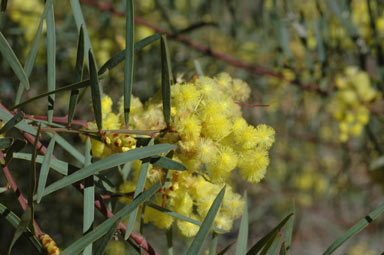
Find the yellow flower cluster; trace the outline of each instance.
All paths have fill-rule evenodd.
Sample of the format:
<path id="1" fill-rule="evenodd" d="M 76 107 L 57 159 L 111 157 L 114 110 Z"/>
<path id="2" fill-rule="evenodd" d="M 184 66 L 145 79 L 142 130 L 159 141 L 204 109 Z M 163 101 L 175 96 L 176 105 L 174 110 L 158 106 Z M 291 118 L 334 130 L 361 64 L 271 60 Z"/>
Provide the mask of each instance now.
<path id="1" fill-rule="evenodd" d="M 60 250 L 57 245 L 55 241 L 48 235 L 47 234 L 44 234 L 40 235 L 40 240 L 44 248 L 48 253 L 46 254 L 51 255 L 59 255 L 61 254 Z"/>
<path id="2" fill-rule="evenodd" d="M 169 179 L 169 185 L 161 189 L 155 196 L 155 204 L 196 220 L 203 220 L 214 199 L 225 184 L 234 170 L 239 169 L 240 176 L 251 182 L 259 182 L 265 175 L 269 160 L 268 152 L 274 141 L 274 130 L 263 123 L 255 127 L 248 124 L 245 119 L 241 117 L 241 102 L 247 100 L 250 95 L 250 89 L 247 83 L 238 79 L 232 79 L 227 73 L 221 73 L 214 78 L 200 77 L 189 83 L 171 85 L 171 125 L 167 127 L 162 114 L 162 104 L 158 93 L 144 105 L 136 97 L 132 98 L 129 128 L 133 130 L 161 130 L 155 141 L 161 143 L 177 144 L 178 148 L 174 154 L 173 159 L 182 162 L 188 170 L 182 172 L 169 170 L 167 177 L 165 171 L 159 167 L 151 166 L 148 173 L 146 187 L 158 181 Z M 215 226 L 225 230 L 229 230 L 234 219 L 240 216 L 244 203 L 239 195 L 234 193 L 229 186 L 226 191 L 222 206 L 215 221 Z M 128 136 L 132 144 L 129 148 L 121 135 L 109 133 L 102 138 L 103 142 L 97 141 L 92 141 L 92 151 L 94 156 L 103 157 L 115 152 L 124 151 L 135 147 L 134 137 Z M 102 99 L 103 117 L 103 129 L 113 129 L 124 128 L 122 99 L 119 101 L 119 112 L 116 116 L 112 111 L 112 101 L 107 95 Z M 160 228 L 168 228 L 173 222 L 175 218 L 147 206 L 144 213 L 146 222 L 150 221 Z M 133 180 L 125 182 L 121 187 L 120 192 L 134 192 L 140 166 L 140 162 L 134 162 L 131 167 L 135 170 Z M 178 220 L 177 224 L 182 234 L 186 236 L 194 236 L 198 230 L 198 226 L 188 222 Z M 93 123 L 89 123 L 90 129 L 97 126 Z M 130 200 L 122 199 L 123 203 Z"/>
<path id="3" fill-rule="evenodd" d="M 202 221 L 206 215 L 215 198 L 222 188 L 224 184 L 214 184 L 209 182 L 200 175 L 193 174 L 189 171 L 177 171 L 169 170 L 169 183 L 167 187 L 164 187 L 156 194 L 153 202 L 157 205 L 195 220 Z M 244 206 L 244 202 L 239 194 L 233 192 L 229 185 L 226 190 L 222 205 L 214 221 L 214 226 L 227 231 L 231 229 L 233 221 L 241 215 Z M 146 205 L 144 213 L 144 223 L 150 222 L 160 228 L 169 228 L 175 220 L 181 234 L 187 237 L 192 237 L 198 232 L 199 226 L 184 220 L 177 219 L 165 213 L 152 208 Z M 134 161 L 132 167 L 134 171 L 132 180 L 128 181 L 121 185 L 120 192 L 126 193 L 134 191 L 142 161 Z M 146 187 L 149 187 L 158 181 L 163 180 L 164 176 L 164 172 L 160 167 L 154 166 L 150 166 L 148 172 Z M 132 200 L 124 198 L 120 200 L 126 203 Z"/>
<path id="4" fill-rule="evenodd" d="M 367 73 L 356 68 L 358 67 L 350 66 L 345 69 L 345 74 L 336 76 L 335 81 L 338 90 L 336 93 L 330 106 L 332 112 L 335 119 L 339 121 L 340 139 L 343 142 L 347 140 L 351 135 L 356 136 L 360 135 L 364 126 L 369 122 L 369 110 L 366 105 L 381 95 L 371 86 L 369 77 Z"/>

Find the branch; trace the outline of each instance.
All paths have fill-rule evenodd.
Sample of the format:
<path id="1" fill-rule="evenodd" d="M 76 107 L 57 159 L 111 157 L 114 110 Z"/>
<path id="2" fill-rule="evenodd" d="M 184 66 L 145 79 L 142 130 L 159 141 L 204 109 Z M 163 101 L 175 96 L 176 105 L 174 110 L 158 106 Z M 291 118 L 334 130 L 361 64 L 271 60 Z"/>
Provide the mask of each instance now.
<path id="1" fill-rule="evenodd" d="M 316 84 L 304 84 L 297 80 L 296 79 L 292 80 L 286 79 L 282 73 L 274 72 L 266 68 L 250 64 L 242 61 L 229 55 L 216 51 L 206 46 L 197 43 L 180 34 L 176 34 L 172 32 L 163 29 L 153 24 L 152 24 L 137 16 L 135 16 L 135 23 L 148 27 L 152 29 L 156 32 L 162 32 L 166 33 L 168 37 L 184 44 L 206 55 L 214 57 L 228 63 L 233 66 L 244 69 L 254 74 L 268 76 L 273 77 L 297 86 L 302 89 L 312 91 L 317 93 L 323 96 L 327 96 L 329 93 L 329 91 L 322 90 L 318 88 Z M 81 3 L 86 4 L 99 10 L 111 13 L 113 15 L 123 17 L 125 16 L 125 13 L 115 9 L 109 3 L 105 2 L 101 3 L 93 0 L 80 0 Z"/>
<path id="2" fill-rule="evenodd" d="M 11 173 L 6 165 L 3 165 L 2 168 L 4 174 L 12 190 L 17 196 L 19 203 L 24 211 L 26 211 L 28 207 L 28 203 L 26 198 L 23 195 L 17 185 Z M 36 233 L 35 233 L 37 237 L 43 234 L 42 230 L 40 228 L 35 219 L 33 219 L 33 224 L 36 231 Z M 6 160 L 2 151 L 0 151 L 0 157 L 2 160 Z"/>

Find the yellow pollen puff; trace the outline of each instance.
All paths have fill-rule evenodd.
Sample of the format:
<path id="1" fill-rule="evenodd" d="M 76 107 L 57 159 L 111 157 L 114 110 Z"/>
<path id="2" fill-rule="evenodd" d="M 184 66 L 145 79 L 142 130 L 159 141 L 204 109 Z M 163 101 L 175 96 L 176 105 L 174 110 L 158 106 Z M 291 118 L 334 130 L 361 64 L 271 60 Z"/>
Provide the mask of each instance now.
<path id="1" fill-rule="evenodd" d="M 181 220 L 177 220 L 177 226 L 181 234 L 186 237 L 192 237 L 196 235 L 199 230 L 200 227 L 198 225 L 191 223 L 187 221 Z M 193 216 L 192 218 L 194 218 Z"/>
<path id="2" fill-rule="evenodd" d="M 269 164 L 269 160 L 268 153 L 265 149 L 256 149 L 250 150 L 243 153 L 243 157 L 239 160 L 238 166 L 240 170 L 240 173 L 244 179 L 246 179 L 251 182 L 260 182 L 261 179 L 265 177 L 266 169 Z"/>
<path id="3" fill-rule="evenodd" d="M 215 114 L 211 116 L 211 118 L 205 121 L 203 126 L 202 133 L 206 136 L 212 138 L 213 140 L 217 140 L 224 137 L 230 133 L 231 129 L 231 123 L 229 119 L 224 115 L 220 114 Z"/>
<path id="4" fill-rule="evenodd" d="M 247 83 L 239 79 L 233 79 L 233 89 L 232 87 L 233 94 L 232 96 L 234 100 L 238 100 L 243 102 L 247 100 L 248 100 L 249 96 L 250 96 L 251 90 Z"/>
<path id="5" fill-rule="evenodd" d="M 107 114 L 111 112 L 112 110 L 112 104 L 113 104 L 112 100 L 109 96 L 105 95 L 104 96 L 101 101 L 102 111 L 103 114 Z"/>
<path id="6" fill-rule="evenodd" d="M 194 115 L 189 115 L 188 117 L 182 118 L 177 122 L 175 127 L 178 132 L 183 138 L 188 139 L 195 139 L 200 136 L 201 128 L 201 121 Z"/>
<path id="7" fill-rule="evenodd" d="M 211 139 L 208 139 L 204 138 L 200 140 L 198 146 L 198 157 L 202 162 L 206 164 L 212 161 L 215 161 L 218 152 L 216 146 Z"/>
<path id="8" fill-rule="evenodd" d="M 144 217 L 144 223 L 152 222 L 153 224 L 159 228 L 166 229 L 170 227 L 174 220 L 175 219 L 171 216 L 165 213 L 163 213 L 148 206 L 145 208 Z"/>
<path id="9" fill-rule="evenodd" d="M 272 145 L 274 142 L 275 136 L 275 132 L 273 128 L 264 124 L 261 124 L 256 127 L 257 134 L 256 135 L 258 141 L 257 142 L 258 146 L 265 147 L 263 148 L 269 149 Z"/>

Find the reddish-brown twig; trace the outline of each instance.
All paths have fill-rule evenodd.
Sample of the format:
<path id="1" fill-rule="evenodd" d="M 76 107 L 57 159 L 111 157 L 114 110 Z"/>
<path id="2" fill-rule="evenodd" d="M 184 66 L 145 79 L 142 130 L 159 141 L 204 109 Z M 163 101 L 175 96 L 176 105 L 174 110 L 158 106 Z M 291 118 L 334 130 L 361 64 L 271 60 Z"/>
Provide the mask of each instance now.
<path id="1" fill-rule="evenodd" d="M 168 37 L 184 44 L 202 53 L 216 58 L 228 63 L 233 66 L 247 70 L 254 74 L 268 76 L 273 77 L 278 79 L 295 85 L 305 90 L 313 91 L 323 96 L 327 96 L 330 92 L 322 90 L 315 84 L 304 84 L 297 80 L 290 80 L 285 77 L 282 73 L 275 72 L 260 66 L 253 65 L 231 56 L 217 51 L 212 49 L 211 48 L 197 43 L 180 34 L 175 34 L 169 31 L 167 31 L 153 24 L 152 24 L 137 16 L 135 16 L 135 23 L 148 27 L 152 29 L 156 32 L 162 32 L 166 33 Z M 125 13 L 115 9 L 109 3 L 105 2 L 100 2 L 92 0 L 79 0 L 83 3 L 102 11 L 108 12 L 116 16 L 125 16 Z"/>
<path id="2" fill-rule="evenodd" d="M 52 118 L 52 122 L 59 124 L 62 124 L 67 125 L 68 123 L 68 115 L 60 117 L 54 117 Z M 33 120 L 48 120 L 48 118 L 47 116 L 31 115 L 27 115 L 28 114 L 24 115 L 25 120 L 26 119 Z M 81 126 L 86 128 L 88 126 L 86 121 L 82 120 L 72 120 L 72 124 L 74 125 Z"/>
<path id="3" fill-rule="evenodd" d="M 8 168 L 4 165 L 3 171 L 8 180 L 9 184 L 10 184 L 12 189 L 18 196 L 19 202 L 25 211 L 27 207 L 27 201 L 18 188 L 16 183 L 13 178 Z M 151 255 L 159 255 L 146 240 L 143 236 L 133 231 L 132 231 L 130 236 L 134 241 L 137 245 L 141 246 L 143 250 L 147 252 Z M 101 196 L 97 193 L 95 193 L 95 197 L 100 199 L 95 199 L 95 206 L 108 218 L 113 216 L 113 214 L 101 201 Z M 32 144 L 34 144 L 36 137 L 26 132 L 23 132 L 24 137 Z M 37 147 L 41 154 L 46 155 L 46 147 L 38 141 Z M 39 236 L 43 233 L 35 221 L 34 223 L 35 227 L 37 236 Z M 119 223 L 118 229 L 125 233 L 127 227 L 123 223 Z M 12 114 L 9 110 L 0 103 L 0 107 L 6 111 L 10 114 Z M 84 188 L 81 186 L 77 186 L 74 184 L 78 189 L 82 190 Z M 0 157 L 3 157 L 3 154 L 0 150 Z M 52 158 L 56 158 L 53 155 Z"/>
<path id="4" fill-rule="evenodd" d="M 24 211 L 26 211 L 28 207 L 28 203 L 26 198 L 23 195 L 17 185 L 7 165 L 3 165 L 2 168 L 4 174 L 12 190 L 17 196 L 19 203 Z M 35 220 L 33 222 L 35 230 L 36 230 L 36 236 L 41 236 L 39 235 L 44 234 Z M 5 159 L 3 152 L 0 151 L 0 158 Z"/>

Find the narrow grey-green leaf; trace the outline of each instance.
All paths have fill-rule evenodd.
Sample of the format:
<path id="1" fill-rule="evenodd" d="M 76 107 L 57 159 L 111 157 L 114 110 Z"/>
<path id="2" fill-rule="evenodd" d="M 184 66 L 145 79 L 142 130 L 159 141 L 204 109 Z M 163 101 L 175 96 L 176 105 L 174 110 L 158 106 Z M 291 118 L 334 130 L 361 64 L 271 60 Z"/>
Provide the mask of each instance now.
<path id="1" fill-rule="evenodd" d="M 3 137 L 1 138 L 0 139 L 0 150 L 3 150 L 8 148 L 13 144 L 14 140 L 14 138 L 8 137 Z"/>
<path id="2" fill-rule="evenodd" d="M 287 222 L 292 215 L 293 217 L 293 214 L 290 214 L 284 218 L 279 224 L 266 235 L 261 239 L 254 245 L 252 247 L 247 253 L 247 255 L 257 255 L 264 247 L 268 245 L 270 246 L 271 245 L 277 234 L 280 230 Z"/>
<path id="3" fill-rule="evenodd" d="M 178 219 L 183 220 L 196 225 L 201 226 L 202 223 L 200 221 L 196 220 L 190 218 L 175 212 L 157 205 L 151 202 L 145 202 L 146 206 L 149 206 L 159 211 L 167 214 Z M 229 231 L 212 226 L 211 229 L 212 230 L 216 232 L 222 233 L 226 233 Z"/>
<path id="4" fill-rule="evenodd" d="M 15 125 L 15 127 L 28 133 L 34 135 L 36 134 L 36 129 L 26 123 L 27 122 L 22 121 Z M 13 116 L 10 112 L 5 109 L 0 107 L 0 119 L 6 122 L 7 121 L 9 121 Z"/>
<path id="5" fill-rule="evenodd" d="M 280 242 L 281 237 L 277 231 L 275 238 L 269 240 L 270 244 L 266 245 L 263 250 L 260 254 L 261 255 L 275 255 L 279 244 Z"/>
<path id="6" fill-rule="evenodd" d="M 330 7 L 330 8 L 336 15 L 339 20 L 346 29 L 347 32 L 351 38 L 357 37 L 358 35 L 357 30 L 350 19 L 345 18 L 345 16 L 343 16 L 343 12 L 340 9 L 337 3 L 337 1 L 331 0 L 326 0 L 327 5 Z"/>
<path id="7" fill-rule="evenodd" d="M 198 232 L 191 244 L 186 253 L 188 255 L 198 255 L 210 230 L 213 223 L 216 215 L 220 207 L 225 191 L 225 185 L 222 190 L 219 193 L 212 204 Z"/>
<path id="8" fill-rule="evenodd" d="M 56 65 L 56 39 L 55 30 L 54 9 L 52 4 L 48 11 L 46 19 L 47 31 L 47 91 L 51 91 L 55 90 L 56 84 L 56 71 L 55 73 Z M 55 94 L 48 95 L 48 123 L 52 123 L 53 114 L 55 98 Z"/>
<path id="9" fill-rule="evenodd" d="M 6 11 L 7 5 L 8 0 L 2 0 L 1 3 L 1 11 L 4 12 Z"/>
<path id="10" fill-rule="evenodd" d="M 34 65 L 38 50 L 38 48 L 43 28 L 43 23 L 47 15 L 49 8 L 53 3 L 53 0 L 47 0 L 45 4 L 44 11 L 39 23 L 38 29 L 34 37 L 31 48 L 27 56 L 27 58 L 24 66 L 24 70 L 27 76 L 28 77 L 29 77 L 32 71 Z M 23 92 L 24 92 L 24 87 L 20 82 L 17 92 L 15 102 L 15 104 L 19 104 L 21 100 Z"/>
<path id="11" fill-rule="evenodd" d="M 127 0 L 126 3 L 126 41 L 125 58 L 124 81 L 124 113 L 125 125 L 128 125 L 129 119 L 130 107 L 133 82 L 134 55 L 134 19 L 133 0 Z"/>
<path id="12" fill-rule="evenodd" d="M 16 125 L 21 121 L 24 119 L 24 113 L 20 111 L 15 115 L 8 121 L 6 123 L 0 130 L 0 134 L 5 133 L 15 126 Z"/>
<path id="13" fill-rule="evenodd" d="M 17 152 L 23 149 L 27 143 L 25 140 L 19 139 L 14 139 L 14 140 L 10 147 L 8 147 L 6 151 L 6 155 L 5 160 L 6 164 L 8 164 L 12 158 L 14 152 Z"/>
<path id="14" fill-rule="evenodd" d="M 116 221 L 104 236 L 96 250 L 94 254 L 95 255 L 100 255 L 104 254 L 104 251 L 112 237 L 116 231 L 116 229 L 118 225 L 118 221 Z"/>
<path id="15" fill-rule="evenodd" d="M 98 74 L 98 75 L 102 75 L 106 71 L 111 69 L 125 60 L 126 49 L 123 50 L 115 54 L 99 69 Z M 161 38 L 162 33 L 156 33 L 141 40 L 135 43 L 134 48 L 135 52 L 140 50 L 151 43 Z"/>
<path id="16" fill-rule="evenodd" d="M 64 92 L 69 90 L 78 89 L 86 87 L 90 85 L 90 80 L 86 80 L 84 81 L 68 85 L 55 90 L 44 93 L 29 99 L 10 108 L 10 110 L 12 110 L 18 108 L 38 99 L 49 96 L 50 95 L 59 93 Z"/>
<path id="17" fill-rule="evenodd" d="M 76 63 L 74 73 L 74 78 L 73 82 L 75 83 L 81 81 L 82 77 L 84 62 L 84 33 L 83 26 L 81 26 L 79 36 L 78 42 L 77 51 Z M 73 89 L 75 90 L 71 90 L 71 92 L 68 111 L 68 124 L 70 127 L 73 118 L 76 107 L 78 94 L 79 94 L 79 89 Z"/>
<path id="18" fill-rule="evenodd" d="M 53 136 L 50 141 L 40 169 L 40 173 L 39 178 L 37 189 L 37 203 L 40 203 L 42 196 L 46 183 L 50 167 L 50 164 L 52 156 L 55 143 L 55 140 L 56 136 Z"/>
<path id="19" fill-rule="evenodd" d="M 153 156 L 155 157 L 151 157 L 150 162 L 152 164 L 166 169 L 175 170 L 182 170 L 180 171 L 186 170 L 185 166 L 179 162 L 173 160 L 169 158 L 162 156 Z"/>
<path id="20" fill-rule="evenodd" d="M 94 176 L 92 175 L 85 179 L 84 184 L 83 207 L 83 235 L 91 231 L 93 227 L 94 221 L 94 207 L 95 195 Z M 84 167 L 91 165 L 91 144 L 90 137 L 87 137 L 85 147 L 85 156 Z M 92 255 L 92 242 L 83 250 L 83 255 Z"/>
<path id="21" fill-rule="evenodd" d="M 92 48 L 90 39 L 88 33 L 86 25 L 82 12 L 79 0 L 70 0 L 71 5 L 73 12 L 73 13 L 77 28 L 78 31 L 80 31 L 81 26 L 83 26 L 84 32 L 84 36 L 85 48 L 84 52 L 86 53 L 90 51 L 89 50 L 93 51 Z M 89 61 L 87 53 L 85 56 L 87 62 L 89 67 Z"/>
<path id="22" fill-rule="evenodd" d="M 212 231 L 210 243 L 209 248 L 209 255 L 214 255 L 218 254 L 216 252 L 217 248 L 218 240 L 219 235 L 216 232 Z"/>
<path id="23" fill-rule="evenodd" d="M 101 130 L 102 128 L 102 118 L 101 97 L 101 91 L 98 78 L 95 59 L 94 58 L 93 54 L 90 49 L 88 53 L 90 64 L 89 62 L 90 78 L 91 91 L 93 108 L 96 122 L 98 129 Z"/>
<path id="24" fill-rule="evenodd" d="M 168 46 L 167 47 L 166 35 L 162 35 L 161 38 L 161 67 L 162 73 L 161 77 L 162 91 L 163 113 L 165 121 L 169 126 L 170 122 L 170 115 L 171 101 L 170 92 L 171 88 L 170 87 L 173 83 L 173 78 L 170 60 Z"/>
<path id="25" fill-rule="evenodd" d="M 384 209 L 384 204 L 383 204 L 363 218 L 354 225 L 349 229 L 340 237 L 333 243 L 331 245 L 323 254 L 324 255 L 329 255 L 331 254 L 339 247 L 345 242 L 353 236 L 361 231 L 366 227 L 381 214 L 383 213 Z"/>
<path id="26" fill-rule="evenodd" d="M 194 63 L 195 69 L 197 73 L 197 74 L 199 77 L 204 76 L 204 74 L 202 70 L 202 68 L 199 61 L 196 59 L 195 58 Z"/>
<path id="27" fill-rule="evenodd" d="M 136 188 L 134 194 L 134 198 L 135 198 L 144 190 L 149 164 L 148 160 L 143 160 L 141 166 L 137 183 L 136 184 Z M 138 208 L 137 208 L 130 214 L 129 218 L 125 235 L 124 234 L 124 238 L 126 241 L 129 237 L 134 227 L 138 210 Z"/>
<path id="28" fill-rule="evenodd" d="M 168 255 L 172 255 L 174 254 L 173 251 L 173 229 L 172 225 L 167 229 L 166 230 L 167 247 L 167 249 Z"/>
<path id="29" fill-rule="evenodd" d="M 152 196 L 162 185 L 158 182 L 147 190 L 141 194 L 129 204 L 124 207 L 120 210 L 113 216 L 105 221 L 92 231 L 80 238 L 74 242 L 61 253 L 63 255 L 70 255 L 77 254 L 81 251 L 87 246 L 91 243 L 97 240 L 101 237 L 105 235 L 118 220 L 125 217 L 141 204 Z"/>
<path id="30" fill-rule="evenodd" d="M 288 251 L 291 247 L 291 243 L 293 231 L 295 215 L 295 202 L 296 201 L 292 200 L 290 206 L 289 214 L 290 213 L 294 215 L 288 220 L 287 225 L 284 232 L 284 245 L 286 250 Z"/>
<path id="31" fill-rule="evenodd" d="M 85 159 L 83 155 L 71 144 L 65 139 L 61 136 L 57 134 L 56 135 L 56 143 L 58 144 L 66 151 L 76 159 L 80 162 L 83 163 Z M 46 133 L 51 137 L 53 136 L 53 134 L 49 132 Z"/>
<path id="32" fill-rule="evenodd" d="M 0 31 L 0 51 L 5 60 L 7 61 L 14 72 L 22 84 L 23 84 L 24 88 L 28 90 L 30 87 L 29 81 L 27 76 L 21 64 L 12 49 L 8 43 L 6 39 Z"/>
<path id="33" fill-rule="evenodd" d="M 45 195 L 49 194 L 55 191 L 65 187 L 92 175 L 104 170 L 112 168 L 122 164 L 126 162 L 144 158 L 162 153 L 176 148 L 176 146 L 168 144 L 160 144 L 156 145 L 133 149 L 122 153 L 114 154 L 106 158 L 96 162 L 88 166 L 83 168 L 76 172 L 52 184 L 45 189 L 44 194 Z"/>
<path id="34" fill-rule="evenodd" d="M 4 205 L 0 203 L 0 219 L 3 219 L 9 223 L 13 228 L 17 229 L 21 222 L 20 218 L 14 213 L 10 210 Z M 25 237 L 33 246 L 39 254 L 42 252 L 42 246 L 41 244 L 36 238 L 29 228 L 26 228 L 23 233 L 22 233 Z"/>
<path id="35" fill-rule="evenodd" d="M 8 255 L 10 255 L 13 247 L 16 242 L 20 237 L 20 236 L 24 233 L 28 231 L 26 230 L 31 221 L 31 209 L 29 206 L 23 213 L 21 220 L 18 225 L 13 235 L 13 237 L 10 244 L 8 248 Z"/>
<path id="36" fill-rule="evenodd" d="M 68 173 L 69 164 L 66 162 L 61 160 L 55 159 L 52 158 L 50 161 L 50 165 L 49 167 L 53 169 L 59 173 L 65 175 L 69 174 Z M 18 152 L 20 153 L 14 153 L 14 158 L 26 160 L 30 160 L 32 159 L 32 155 L 29 153 L 22 153 Z M 38 155 L 36 158 L 36 163 L 42 164 L 44 159 L 44 156 Z"/>
<path id="37" fill-rule="evenodd" d="M 280 249 L 279 255 L 286 255 L 287 253 L 287 249 L 285 245 L 285 242 L 283 242 Z"/>
<path id="38" fill-rule="evenodd" d="M 243 215 L 241 220 L 240 227 L 236 244 L 236 255 L 242 255 L 246 254 L 247 249 L 248 235 L 248 207 L 247 194 L 245 193 L 244 197 L 245 205 L 244 203 Z"/>

